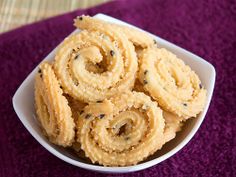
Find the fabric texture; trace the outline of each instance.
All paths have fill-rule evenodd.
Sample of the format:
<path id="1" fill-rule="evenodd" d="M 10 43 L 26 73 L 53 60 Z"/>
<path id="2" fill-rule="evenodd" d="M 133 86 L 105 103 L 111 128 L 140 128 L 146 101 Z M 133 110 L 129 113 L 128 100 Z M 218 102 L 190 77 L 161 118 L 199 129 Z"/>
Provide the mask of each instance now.
<path id="1" fill-rule="evenodd" d="M 86 176 L 156 176 L 160 177 L 173 176 L 215 176 L 236 176 L 236 137 L 235 135 L 236 109 L 235 105 L 236 101 L 236 64 L 235 60 L 236 52 L 236 2 L 232 0 L 225 1 L 219 0 L 181 0 L 177 1 L 173 0 L 128 0 L 126 1 L 116 1 L 85 10 L 80 10 L 59 16 L 14 30 L 0 35 L 0 116 L 1 120 L 0 127 L 0 177 L 10 177 L 65 176 L 69 177 Z M 27 131 L 17 117 L 12 106 L 12 97 L 18 87 L 35 66 L 60 42 L 74 29 L 72 22 L 73 18 L 82 13 L 92 15 L 99 13 L 103 13 L 128 22 L 159 36 L 180 46 L 202 57 L 214 65 L 217 73 L 216 82 L 213 98 L 208 112 L 202 125 L 196 135 L 182 150 L 172 157 L 157 165 L 148 169 L 138 172 L 126 174 L 103 174 L 89 171 L 70 165 L 51 154 L 38 143 Z"/>

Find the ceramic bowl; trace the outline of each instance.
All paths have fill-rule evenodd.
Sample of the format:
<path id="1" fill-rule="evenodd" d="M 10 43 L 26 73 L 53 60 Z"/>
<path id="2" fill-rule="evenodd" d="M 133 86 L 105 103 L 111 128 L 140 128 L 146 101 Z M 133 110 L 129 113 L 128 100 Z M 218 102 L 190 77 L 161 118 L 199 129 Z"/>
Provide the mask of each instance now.
<path id="1" fill-rule="evenodd" d="M 74 154 L 73 152 L 65 148 L 60 147 L 49 142 L 47 138 L 43 134 L 41 130 L 38 122 L 35 115 L 34 102 L 34 77 L 37 71 L 37 67 L 33 70 L 23 82 L 18 89 L 15 94 L 13 98 L 13 105 L 14 109 L 20 120 L 33 137 L 45 148 L 51 153 L 66 162 L 81 168 L 94 171 L 108 173 L 123 173 L 132 172 L 145 169 L 150 167 L 156 165 L 161 162 L 172 156 L 184 147 L 192 138 L 199 128 L 203 121 L 209 106 L 211 99 L 214 87 L 215 81 L 215 70 L 213 66 L 209 63 L 203 59 L 189 52 L 184 49 L 173 44 L 157 36 L 151 34 L 156 41 L 158 42 L 158 46 L 166 48 L 174 53 L 193 69 L 198 75 L 204 86 L 207 90 L 207 95 L 206 104 L 203 111 L 196 117 L 198 118 L 191 119 L 185 124 L 182 131 L 178 133 L 175 139 L 164 145 L 164 147 L 146 160 L 136 165 L 124 167 L 105 167 L 97 165 L 87 163 Z M 133 26 L 121 21 L 106 15 L 102 14 L 96 14 L 95 18 L 101 19 L 109 22 L 126 25 Z M 50 60 L 55 57 L 56 48 L 44 59 L 45 60 Z M 77 29 L 72 33 L 77 33 L 80 31 Z"/>

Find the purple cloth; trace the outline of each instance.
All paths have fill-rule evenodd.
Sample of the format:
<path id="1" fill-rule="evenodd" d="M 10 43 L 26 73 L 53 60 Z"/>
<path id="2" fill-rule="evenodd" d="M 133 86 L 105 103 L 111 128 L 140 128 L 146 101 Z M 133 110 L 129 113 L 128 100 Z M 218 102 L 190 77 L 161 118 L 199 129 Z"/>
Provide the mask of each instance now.
<path id="1" fill-rule="evenodd" d="M 85 10 L 80 10 L 56 17 L 17 29 L 0 35 L 0 114 L 1 118 L 0 129 L 0 177 L 47 176 L 64 176 L 68 177 L 85 176 L 106 176 L 106 175 L 88 171 L 71 165 L 64 162 L 48 152 L 31 136 L 18 119 L 12 107 L 11 99 L 17 88 L 36 65 L 61 41 L 73 30 L 72 21 L 76 16 L 83 13 L 93 15 L 97 13 L 104 13 L 128 22 L 133 24 L 170 41 L 202 57 L 211 63 L 216 67 L 217 75 L 215 90 L 212 102 L 205 120 L 197 133 L 191 141 L 182 150 L 172 157 L 158 165 L 143 171 L 118 176 L 208 176 L 236 176 L 236 143 L 235 128 L 236 109 L 235 105 L 236 101 L 236 64 L 235 60 L 236 56 L 236 2 L 232 0 L 225 1 L 221 0 L 195 0 L 191 1 L 187 0 L 140 0 L 138 1 L 132 0 L 113 2 Z"/>

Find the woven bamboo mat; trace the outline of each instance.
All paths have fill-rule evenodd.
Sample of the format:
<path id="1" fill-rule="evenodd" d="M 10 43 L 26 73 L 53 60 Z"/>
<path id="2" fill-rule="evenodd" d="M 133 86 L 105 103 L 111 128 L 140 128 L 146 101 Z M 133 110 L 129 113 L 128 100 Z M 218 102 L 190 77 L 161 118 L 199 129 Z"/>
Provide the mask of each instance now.
<path id="1" fill-rule="evenodd" d="M 67 12 L 80 8 L 85 8 L 97 5 L 111 0 L 0 0 L 0 33 L 5 32 L 12 29 L 23 25 L 26 24 L 44 19 L 48 17 L 49 17 Z"/>

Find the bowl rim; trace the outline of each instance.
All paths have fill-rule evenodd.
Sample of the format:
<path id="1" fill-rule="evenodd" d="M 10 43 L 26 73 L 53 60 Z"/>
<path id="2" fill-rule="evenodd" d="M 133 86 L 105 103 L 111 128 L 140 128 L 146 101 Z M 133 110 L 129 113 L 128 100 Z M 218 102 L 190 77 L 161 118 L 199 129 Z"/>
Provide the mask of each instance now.
<path id="1" fill-rule="evenodd" d="M 201 115 L 201 118 L 198 119 L 192 129 L 182 141 L 174 148 L 165 154 L 161 156 L 151 160 L 135 165 L 131 166 L 119 167 L 108 167 L 95 165 L 77 161 L 66 156 L 56 150 L 52 147 L 45 141 L 41 138 L 24 117 L 24 115 L 18 109 L 16 101 L 20 95 L 23 87 L 29 82 L 30 78 L 37 67 L 36 66 L 33 70 L 26 78 L 21 84 L 15 93 L 12 99 L 13 107 L 18 117 L 21 121 L 25 127 L 36 140 L 46 149 L 51 153 L 62 160 L 73 165 L 89 170 L 105 173 L 124 173 L 133 172 L 141 170 L 154 166 L 172 156 L 182 149 L 193 137 L 199 128 L 203 121 L 205 117 L 209 107 L 213 93 L 215 82 L 216 73 L 213 65 L 203 59 L 188 51 L 178 46 L 148 32 L 127 23 L 109 16 L 104 14 L 99 13 L 94 16 L 96 18 L 103 19 L 117 23 L 119 23 L 134 27 L 149 34 L 155 38 L 155 39 L 160 40 L 167 45 L 171 45 L 173 47 L 186 53 L 192 57 L 197 59 L 203 64 L 208 66 L 211 71 L 212 77 L 210 88 L 207 90 L 208 92 L 207 102 Z M 54 51 L 60 44 L 54 48 L 48 55 L 54 52 Z M 48 57 L 46 56 L 42 61 Z M 70 34 L 70 35 L 76 31 L 76 30 Z"/>

